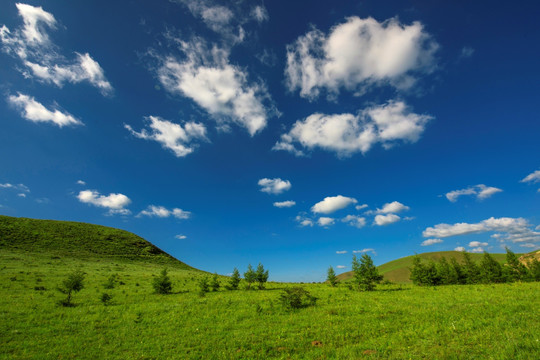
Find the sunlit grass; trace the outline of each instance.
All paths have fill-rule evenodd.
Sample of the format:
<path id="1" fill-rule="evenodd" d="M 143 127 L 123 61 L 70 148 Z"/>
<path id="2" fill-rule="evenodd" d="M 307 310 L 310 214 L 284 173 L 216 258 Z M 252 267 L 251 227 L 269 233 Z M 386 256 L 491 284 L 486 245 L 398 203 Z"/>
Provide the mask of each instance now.
<path id="1" fill-rule="evenodd" d="M 159 274 L 163 265 L 139 262 L 134 263 L 95 258 L 84 260 L 2 250 L 0 272 L 0 356 L 5 359 L 41 358 L 112 359 L 263 359 L 273 358 L 294 359 L 345 359 L 370 358 L 393 359 L 423 358 L 540 359 L 540 283 L 520 283 L 493 285 L 422 287 L 407 285 L 379 286 L 375 292 L 355 292 L 344 286 L 332 288 L 324 284 L 306 284 L 302 285 L 318 298 L 317 305 L 294 311 L 286 311 L 279 304 L 280 289 L 294 284 L 269 283 L 264 291 L 227 291 L 211 292 L 202 297 L 197 294 L 197 279 L 204 275 L 196 271 L 169 268 L 169 274 L 173 283 L 173 295 L 153 295 L 152 277 Z M 64 296 L 55 289 L 70 271 L 79 268 L 86 272 L 85 288 L 73 296 L 76 307 L 59 307 L 56 302 Z M 112 273 L 118 275 L 114 289 L 105 289 L 104 285 Z M 105 292 L 113 296 L 111 305 L 104 305 L 99 298 Z"/>

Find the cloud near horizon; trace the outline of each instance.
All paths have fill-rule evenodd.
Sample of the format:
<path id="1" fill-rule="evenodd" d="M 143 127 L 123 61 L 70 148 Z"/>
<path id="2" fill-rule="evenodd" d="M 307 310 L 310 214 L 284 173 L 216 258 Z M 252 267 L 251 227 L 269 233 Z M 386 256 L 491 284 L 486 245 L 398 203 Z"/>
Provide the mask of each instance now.
<path id="1" fill-rule="evenodd" d="M 423 232 L 423 237 L 430 237 L 443 238 L 464 235 L 488 232 L 497 232 L 491 236 L 501 242 L 510 241 L 515 243 L 522 242 L 540 242 L 540 233 L 531 229 L 532 225 L 524 218 L 511 218 L 507 217 L 497 218 L 492 217 L 477 223 L 457 223 L 452 225 L 448 224 L 440 224 L 426 228 Z"/>
<path id="2" fill-rule="evenodd" d="M 424 240 L 421 244 L 421 246 L 428 246 L 441 243 L 444 241 L 441 239 L 426 239 L 428 240 Z"/>
<path id="3" fill-rule="evenodd" d="M 174 208 L 170 210 L 162 206 L 150 205 L 146 209 L 140 212 L 137 216 L 138 217 L 146 216 L 151 217 L 167 218 L 172 216 L 178 219 L 189 219 L 191 216 L 191 212 L 183 210 L 179 208 Z"/>

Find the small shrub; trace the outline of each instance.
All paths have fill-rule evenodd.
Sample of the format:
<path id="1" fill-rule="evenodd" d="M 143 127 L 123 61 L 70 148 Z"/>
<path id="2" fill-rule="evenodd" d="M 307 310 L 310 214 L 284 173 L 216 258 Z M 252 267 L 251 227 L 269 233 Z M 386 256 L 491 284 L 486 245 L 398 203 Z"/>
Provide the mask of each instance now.
<path id="1" fill-rule="evenodd" d="M 160 275 L 154 278 L 152 284 L 156 294 L 170 294 L 172 291 L 172 284 L 167 272 L 166 268 L 161 271 Z"/>
<path id="2" fill-rule="evenodd" d="M 77 292 L 84 288 L 83 282 L 85 275 L 81 270 L 77 270 L 70 274 L 69 274 L 67 278 L 63 281 L 61 286 L 57 289 L 62 293 L 67 295 L 65 299 L 59 301 L 58 304 L 65 307 L 70 307 L 75 305 L 72 302 L 72 293 Z"/>
<path id="3" fill-rule="evenodd" d="M 116 280 L 117 275 L 116 274 L 112 274 L 107 280 L 104 285 L 104 288 L 107 289 L 113 289 L 115 286 L 117 279 Z"/>
<path id="4" fill-rule="evenodd" d="M 203 277 L 204 278 L 199 279 L 198 283 L 199 289 L 198 294 L 200 297 L 204 297 L 209 290 L 209 281 L 207 276 Z"/>
<path id="5" fill-rule="evenodd" d="M 315 305 L 317 300 L 317 298 L 309 293 L 307 290 L 302 287 L 294 287 L 290 288 L 284 289 L 282 293 L 280 294 L 279 301 L 284 308 L 288 310 L 293 310 Z"/>
<path id="6" fill-rule="evenodd" d="M 215 292 L 219 290 L 220 286 L 219 278 L 217 273 L 214 273 L 210 282 L 209 286 L 213 292 Z"/>
<path id="7" fill-rule="evenodd" d="M 39 291 L 43 291 L 47 289 L 43 286 L 36 286 L 35 285 L 34 290 Z"/>
<path id="8" fill-rule="evenodd" d="M 112 295 L 111 295 L 107 293 L 102 293 L 102 295 L 100 297 L 101 302 L 105 305 L 110 305 L 112 299 Z"/>

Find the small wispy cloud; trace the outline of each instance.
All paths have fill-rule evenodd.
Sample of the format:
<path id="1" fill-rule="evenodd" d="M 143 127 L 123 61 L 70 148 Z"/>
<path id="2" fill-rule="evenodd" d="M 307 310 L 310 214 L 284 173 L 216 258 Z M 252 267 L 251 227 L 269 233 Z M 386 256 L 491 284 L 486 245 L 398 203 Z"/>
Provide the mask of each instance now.
<path id="1" fill-rule="evenodd" d="M 467 189 L 454 190 L 447 193 L 445 195 L 448 200 L 452 202 L 456 202 L 459 197 L 469 195 L 476 196 L 480 200 L 486 199 L 499 192 L 501 192 L 504 190 L 494 187 L 489 187 L 483 184 L 479 184 L 477 185 L 466 188 Z"/>
<path id="2" fill-rule="evenodd" d="M 191 217 L 191 212 L 183 210 L 179 208 L 174 208 L 170 210 L 162 206 L 150 205 L 146 209 L 140 212 L 137 217 L 145 216 L 152 217 L 167 218 L 172 216 L 178 219 L 187 219 Z"/>
<path id="3" fill-rule="evenodd" d="M 444 241 L 441 239 L 426 239 L 428 240 L 424 240 L 421 244 L 421 246 L 428 246 L 441 243 Z"/>
<path id="4" fill-rule="evenodd" d="M 288 200 L 289 201 L 275 202 L 274 201 L 273 206 L 280 208 L 288 208 L 296 205 L 296 203 L 297 202 Z"/>
<path id="5" fill-rule="evenodd" d="M 280 178 L 275 178 L 271 179 L 267 178 L 263 178 L 258 181 L 258 185 L 261 187 L 260 191 L 265 193 L 277 195 L 289 190 L 292 186 L 289 180 L 283 180 Z"/>

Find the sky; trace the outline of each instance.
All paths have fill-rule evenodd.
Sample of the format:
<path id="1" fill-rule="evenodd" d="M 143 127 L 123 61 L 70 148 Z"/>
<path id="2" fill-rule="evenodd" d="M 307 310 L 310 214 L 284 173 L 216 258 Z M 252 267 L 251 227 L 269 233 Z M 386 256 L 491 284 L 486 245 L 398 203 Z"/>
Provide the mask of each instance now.
<path id="1" fill-rule="evenodd" d="M 540 249 L 540 89 L 539 4 L 534 1 L 509 2 L 431 1 L 236 1 L 192 0 L 56 2 L 44 1 L 15 2 L 0 0 L 0 215 L 86 222 L 124 229 L 138 234 L 185 263 L 203 270 L 225 274 L 262 263 L 269 272 L 271 281 L 322 282 L 330 265 L 338 272 L 350 271 L 352 256 L 368 253 L 377 265 L 416 253 L 448 250 L 502 252 L 506 246 L 518 254 Z"/>

